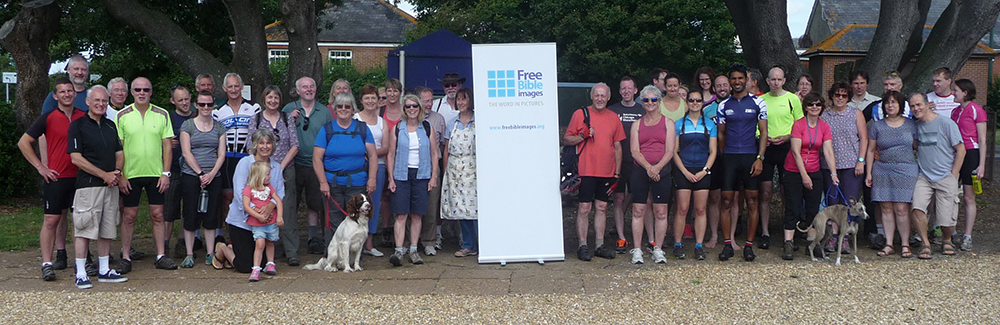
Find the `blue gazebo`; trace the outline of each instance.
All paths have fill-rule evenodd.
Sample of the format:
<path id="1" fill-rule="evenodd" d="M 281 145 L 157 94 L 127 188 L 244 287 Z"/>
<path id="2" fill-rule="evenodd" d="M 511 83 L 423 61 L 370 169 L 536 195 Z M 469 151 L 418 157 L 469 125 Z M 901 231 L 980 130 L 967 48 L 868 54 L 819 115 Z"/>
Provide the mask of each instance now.
<path id="1" fill-rule="evenodd" d="M 446 73 L 457 73 L 466 78 L 465 87 L 471 87 L 473 83 L 471 43 L 444 29 L 441 29 L 392 51 L 387 55 L 388 65 L 388 78 L 398 78 L 402 83 L 405 90 L 410 90 L 419 86 L 425 86 L 434 90 L 435 95 L 444 95 L 444 89 L 438 80 Z"/>

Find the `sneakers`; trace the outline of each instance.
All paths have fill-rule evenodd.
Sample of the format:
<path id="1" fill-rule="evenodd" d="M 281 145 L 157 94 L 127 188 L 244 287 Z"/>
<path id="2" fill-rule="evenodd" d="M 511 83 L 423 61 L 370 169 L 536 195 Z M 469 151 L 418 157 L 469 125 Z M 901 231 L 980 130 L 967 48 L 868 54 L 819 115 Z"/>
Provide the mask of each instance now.
<path id="1" fill-rule="evenodd" d="M 85 271 L 88 276 L 97 276 L 98 274 L 98 269 L 97 265 L 94 264 L 93 259 L 91 255 L 88 255 L 85 265 Z"/>
<path id="2" fill-rule="evenodd" d="M 833 234 L 824 246 L 823 250 L 829 253 L 834 252 L 836 251 L 836 247 L 838 236 L 837 234 Z"/>
<path id="3" fill-rule="evenodd" d="M 624 253 L 629 250 L 627 249 L 628 241 L 624 239 L 619 239 L 616 243 L 616 251 L 619 255 L 620 254 Z"/>
<path id="4" fill-rule="evenodd" d="M 757 257 L 756 256 L 753 251 L 753 247 L 751 246 L 745 246 L 743 250 L 743 254 L 745 261 L 750 262 L 755 261 L 753 260 Z"/>
<path id="5" fill-rule="evenodd" d="M 307 253 L 316 255 L 320 255 L 324 254 L 323 244 L 322 246 L 323 240 L 317 237 L 313 237 L 308 240 L 308 244 Z"/>
<path id="6" fill-rule="evenodd" d="M 596 249 L 594 255 L 600 257 L 608 259 L 614 259 L 616 256 L 616 252 L 610 249 L 605 245 L 602 245 Z"/>
<path id="7" fill-rule="evenodd" d="M 117 273 L 123 275 L 129 273 L 132 269 L 132 265 L 131 260 L 126 259 L 122 258 L 123 259 L 119 259 L 119 261 L 118 265 L 116 269 Z"/>
<path id="8" fill-rule="evenodd" d="M 131 259 L 140 260 L 146 256 L 147 255 L 143 252 L 138 251 L 133 248 L 130 247 L 130 251 L 129 249 Z"/>
<path id="9" fill-rule="evenodd" d="M 176 270 L 178 266 L 177 265 L 174 260 L 168 257 L 164 256 L 156 260 L 155 264 L 155 268 L 158 269 L 172 270 Z M 192 255 L 191 265 L 193 266 L 193 257 Z"/>
<path id="10" fill-rule="evenodd" d="M 718 255 L 719 260 L 722 261 L 726 261 L 730 259 L 734 255 L 734 251 L 731 244 L 723 244 L 723 248 L 722 252 Z"/>
<path id="11" fill-rule="evenodd" d="M 886 245 L 886 240 L 885 236 L 880 234 L 875 233 L 869 235 L 870 248 L 874 250 L 882 250 Z"/>
<path id="12" fill-rule="evenodd" d="M 770 237 L 769 235 L 761 235 L 761 236 L 757 238 L 757 246 L 761 249 L 767 250 L 769 249 Z"/>
<path id="13" fill-rule="evenodd" d="M 972 248 L 972 236 L 966 235 L 962 237 L 962 238 L 960 246 L 960 250 L 965 251 L 970 251 Z"/>
<path id="14" fill-rule="evenodd" d="M 842 254 L 851 254 L 852 251 L 851 248 L 850 240 L 851 236 L 845 236 L 842 242 L 842 248 L 841 250 Z"/>
<path id="15" fill-rule="evenodd" d="M 414 251 L 409 252 L 408 257 L 411 263 L 417 265 L 423 264 L 424 263 L 418 251 L 414 250 Z"/>
<path id="16" fill-rule="evenodd" d="M 208 266 L 211 266 L 214 258 L 214 254 L 206 254 L 205 264 Z"/>
<path id="17" fill-rule="evenodd" d="M 930 235 L 930 239 L 932 244 L 935 245 L 942 245 L 943 232 L 941 227 L 939 226 L 935 226 L 932 231 Z"/>
<path id="18" fill-rule="evenodd" d="M 254 268 L 251 273 L 248 279 L 251 282 L 256 282 L 260 280 L 260 276 L 261 270 L 260 268 Z"/>
<path id="19" fill-rule="evenodd" d="M 684 251 L 682 246 L 676 245 L 673 248 L 673 254 L 677 260 L 686 259 L 686 255 Z"/>
<path id="20" fill-rule="evenodd" d="M 439 234 L 438 233 L 436 241 L 433 247 L 437 250 L 441 250 L 443 247 L 443 237 Z"/>
<path id="21" fill-rule="evenodd" d="M 699 246 L 695 246 L 694 250 L 696 259 L 699 260 L 705 260 L 706 256 L 705 252 L 703 247 Z"/>
<path id="22" fill-rule="evenodd" d="M 397 267 L 402 265 L 402 258 L 404 254 L 403 252 L 397 250 L 390 256 L 389 261 L 393 266 L 397 266 Z"/>
<path id="23" fill-rule="evenodd" d="M 174 250 L 174 258 L 182 258 L 186 257 L 186 248 L 185 239 L 183 238 L 178 238 L 175 245 Z"/>
<path id="24" fill-rule="evenodd" d="M 82 289 L 88 289 L 93 287 L 92 282 L 86 277 L 82 278 L 76 278 L 76 284 L 77 288 Z"/>
<path id="25" fill-rule="evenodd" d="M 644 246 L 646 251 L 646 252 L 650 253 L 651 255 L 654 250 L 655 245 L 656 246 L 655 242 L 649 242 Z"/>
<path id="26" fill-rule="evenodd" d="M 107 283 L 117 283 L 129 281 L 127 278 L 120 275 L 113 270 L 110 270 L 105 274 L 98 275 L 98 282 Z"/>
<path id="27" fill-rule="evenodd" d="M 373 248 L 370 250 L 363 250 L 362 253 L 368 255 L 375 257 L 380 257 L 384 256 L 384 254 L 376 249 L 377 248 Z"/>
<path id="28" fill-rule="evenodd" d="M 657 247 L 653 250 L 652 255 L 655 264 L 665 264 L 667 261 L 661 248 Z"/>
<path id="29" fill-rule="evenodd" d="M 263 270 L 263 273 L 269 275 L 276 275 L 277 273 L 275 264 L 272 262 L 268 262 Z"/>
<path id="30" fill-rule="evenodd" d="M 59 270 L 66 269 L 68 265 L 67 262 L 67 254 L 66 250 L 57 250 L 55 259 L 52 263 L 52 268 L 55 270 Z"/>
<path id="31" fill-rule="evenodd" d="M 424 248 L 425 254 L 427 256 L 433 256 L 437 255 L 437 251 L 434 246 L 425 246 L 425 250 Z"/>
<path id="32" fill-rule="evenodd" d="M 790 261 L 793 260 L 794 251 L 793 246 L 793 242 L 790 240 L 786 240 L 784 243 L 783 248 L 783 252 L 782 259 Z"/>
<path id="33" fill-rule="evenodd" d="M 583 245 L 578 248 L 577 256 L 578 254 L 578 259 L 582 261 L 590 261 L 592 258 L 592 256 L 587 245 Z"/>
<path id="34" fill-rule="evenodd" d="M 632 256 L 631 261 L 632 264 L 644 264 L 642 249 L 637 248 L 633 248 L 630 252 Z"/>
<path id="35" fill-rule="evenodd" d="M 187 255 L 182 262 L 180 266 L 182 268 L 193 268 L 194 264 L 194 256 L 192 255 Z"/>
<path id="36" fill-rule="evenodd" d="M 41 267 L 42 277 L 43 281 L 52 281 L 56 279 L 56 274 L 52 265 L 53 264 L 46 264 Z"/>

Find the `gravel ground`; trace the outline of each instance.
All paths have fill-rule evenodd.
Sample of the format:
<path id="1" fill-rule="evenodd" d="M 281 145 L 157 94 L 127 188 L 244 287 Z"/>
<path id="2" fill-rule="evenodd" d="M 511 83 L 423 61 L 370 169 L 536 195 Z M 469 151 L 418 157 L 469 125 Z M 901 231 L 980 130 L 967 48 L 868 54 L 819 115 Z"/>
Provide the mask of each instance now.
<path id="1" fill-rule="evenodd" d="M 531 294 L 475 295 L 436 294 L 408 295 L 264 292 L 244 293 L 139 292 L 59 291 L 22 292 L 18 291 L 0 291 L 4 313 L 0 317 L 1 323 L 175 323 L 196 320 L 230 323 L 538 323 L 596 323 L 600 322 L 677 323 L 799 323 L 809 321 L 828 323 L 996 323 L 1000 302 L 1000 274 L 996 271 L 1000 256 L 964 254 L 958 257 L 922 261 L 891 258 L 835 267 L 830 263 L 689 263 L 655 267 L 596 269 L 586 274 L 566 274 L 586 281 L 597 281 L 611 289 L 599 294 Z M 628 262 L 615 259 L 616 266 Z"/>

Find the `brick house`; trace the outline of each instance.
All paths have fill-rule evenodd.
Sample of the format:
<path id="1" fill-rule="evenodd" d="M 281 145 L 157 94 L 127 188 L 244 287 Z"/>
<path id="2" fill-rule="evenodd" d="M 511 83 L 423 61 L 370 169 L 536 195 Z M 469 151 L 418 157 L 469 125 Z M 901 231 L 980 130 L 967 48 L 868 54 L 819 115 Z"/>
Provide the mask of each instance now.
<path id="1" fill-rule="evenodd" d="M 343 0 L 340 5 L 329 5 L 317 15 L 318 35 L 318 47 L 327 62 L 338 61 L 349 61 L 361 72 L 377 66 L 385 66 L 387 54 L 404 42 L 406 31 L 415 27 L 417 22 L 415 18 L 383 0 Z M 272 63 L 288 60 L 288 38 L 281 20 L 264 27 L 268 48 L 268 59 Z"/>

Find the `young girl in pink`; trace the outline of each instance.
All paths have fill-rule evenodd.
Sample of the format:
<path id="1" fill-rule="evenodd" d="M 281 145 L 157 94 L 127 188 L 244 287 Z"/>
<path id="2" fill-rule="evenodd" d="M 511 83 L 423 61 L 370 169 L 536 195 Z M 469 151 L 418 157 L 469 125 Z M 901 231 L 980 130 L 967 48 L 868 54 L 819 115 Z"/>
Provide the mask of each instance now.
<path id="1" fill-rule="evenodd" d="M 247 184 L 242 193 L 243 208 L 248 214 L 246 223 L 250 226 L 255 243 L 254 260 L 254 266 L 248 280 L 254 282 L 259 280 L 261 271 L 261 261 L 263 253 L 266 252 L 268 262 L 263 270 L 265 274 L 276 275 L 276 270 L 274 262 L 274 242 L 278 240 L 279 227 L 284 225 L 282 213 L 282 202 L 276 190 L 270 184 L 270 165 L 266 162 L 254 162 L 251 166 Z M 272 201 L 277 206 L 267 215 L 258 212 L 257 208 L 265 206 Z"/>

